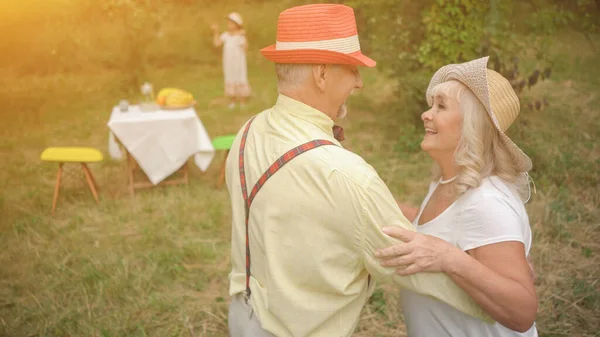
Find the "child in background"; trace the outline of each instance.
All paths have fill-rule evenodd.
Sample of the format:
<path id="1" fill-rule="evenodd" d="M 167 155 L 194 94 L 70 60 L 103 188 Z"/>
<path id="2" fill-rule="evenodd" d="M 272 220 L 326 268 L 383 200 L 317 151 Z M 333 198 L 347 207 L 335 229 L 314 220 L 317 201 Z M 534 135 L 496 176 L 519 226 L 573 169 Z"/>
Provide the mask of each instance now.
<path id="1" fill-rule="evenodd" d="M 212 25 L 213 35 L 213 44 L 217 47 L 223 45 L 223 65 L 225 88 L 225 95 L 230 98 L 230 102 L 228 106 L 231 110 L 235 107 L 236 101 L 240 103 L 240 107 L 245 107 L 245 103 L 251 92 L 247 77 L 247 71 L 246 54 L 248 45 L 243 27 L 243 21 L 241 15 L 235 12 L 228 13 L 228 30 L 220 35 L 219 34 L 217 25 Z"/>

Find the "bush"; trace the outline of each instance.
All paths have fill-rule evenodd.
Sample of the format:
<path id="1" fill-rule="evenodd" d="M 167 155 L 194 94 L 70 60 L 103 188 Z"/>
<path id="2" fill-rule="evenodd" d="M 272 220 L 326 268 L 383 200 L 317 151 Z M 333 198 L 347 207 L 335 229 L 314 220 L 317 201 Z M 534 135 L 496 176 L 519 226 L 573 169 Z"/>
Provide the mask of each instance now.
<path id="1" fill-rule="evenodd" d="M 598 31 L 598 1 L 580 0 L 573 2 L 554 0 L 533 0 L 529 2 L 508 2 L 496 0 L 483 1 L 475 0 L 440 0 L 408 1 L 384 0 L 375 2 L 367 0 L 354 0 L 347 3 L 355 8 L 359 19 L 361 35 L 367 39 L 363 46 L 379 61 L 378 67 L 398 82 L 398 97 L 403 107 L 407 104 L 422 104 L 427 81 L 436 69 L 446 64 L 463 62 L 482 56 L 490 56 L 491 67 L 502 73 L 513 82 L 515 88 L 534 85 L 542 73 L 550 76 L 552 63 L 548 52 L 553 36 L 560 27 L 571 26 L 586 32 Z M 528 61 L 522 59 L 532 51 Z"/>

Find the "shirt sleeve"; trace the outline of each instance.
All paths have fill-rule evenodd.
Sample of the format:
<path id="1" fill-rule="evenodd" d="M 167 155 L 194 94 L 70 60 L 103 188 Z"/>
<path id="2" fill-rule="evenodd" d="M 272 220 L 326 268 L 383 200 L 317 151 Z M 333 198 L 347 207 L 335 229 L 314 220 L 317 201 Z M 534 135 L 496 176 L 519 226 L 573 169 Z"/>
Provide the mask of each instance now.
<path id="1" fill-rule="evenodd" d="M 411 231 L 415 231 L 414 227 L 403 215 L 390 191 L 381 179 L 375 173 L 368 186 L 359 196 L 362 207 L 362 213 L 359 231 L 361 256 L 366 269 L 376 280 L 391 281 L 404 288 L 420 294 L 427 295 L 446 303 L 467 314 L 490 322 L 489 317 L 470 296 L 459 287 L 446 275 L 442 273 L 420 273 L 409 276 L 400 276 L 395 273 L 395 268 L 386 268 L 381 266 L 378 260 L 374 258 L 374 252 L 379 249 L 403 243 L 385 234 L 380 229 L 385 226 L 398 226 Z"/>
<path id="2" fill-rule="evenodd" d="M 228 32 L 223 32 L 225 33 L 222 33 L 219 37 L 220 40 L 224 43 L 226 39 L 228 34 L 226 33 Z"/>
<path id="3" fill-rule="evenodd" d="M 526 244 L 524 235 L 526 223 L 519 215 L 519 205 L 515 205 L 513 200 L 501 195 L 483 193 L 472 196 L 472 200 L 462 211 L 458 223 L 459 232 L 457 238 L 458 246 L 465 251 L 487 245 L 501 242 L 512 241 L 517 241 Z"/>

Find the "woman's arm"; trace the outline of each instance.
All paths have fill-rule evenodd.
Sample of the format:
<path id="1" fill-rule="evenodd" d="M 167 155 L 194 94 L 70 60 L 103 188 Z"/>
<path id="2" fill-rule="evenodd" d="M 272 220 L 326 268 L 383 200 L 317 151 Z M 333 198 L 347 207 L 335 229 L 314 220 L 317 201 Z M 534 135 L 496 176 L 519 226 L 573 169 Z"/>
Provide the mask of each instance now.
<path id="1" fill-rule="evenodd" d="M 421 272 L 444 272 L 477 302 L 493 319 L 510 329 L 521 332 L 527 331 L 532 325 L 535 320 L 538 303 L 530 270 L 522 243 L 513 241 L 492 244 L 473 249 L 467 253 L 439 238 L 409 231 L 396 227 L 382 229 L 387 234 L 406 242 L 377 251 L 376 256 L 382 260 L 381 265 L 388 267 L 401 267 L 396 270 L 399 275 L 409 275 Z"/>
<path id="2" fill-rule="evenodd" d="M 455 256 L 455 262 L 448 264 L 445 272 L 496 320 L 508 328 L 521 332 L 527 331 L 532 325 L 535 320 L 538 302 L 528 262 L 525 257 L 524 247 L 522 243 L 513 241 L 493 244 L 473 249 L 466 254 L 459 251 Z"/>
<path id="3" fill-rule="evenodd" d="M 397 202 L 397 203 L 401 210 L 404 216 L 412 223 L 415 219 L 418 214 L 419 210 L 419 208 L 406 204 Z"/>

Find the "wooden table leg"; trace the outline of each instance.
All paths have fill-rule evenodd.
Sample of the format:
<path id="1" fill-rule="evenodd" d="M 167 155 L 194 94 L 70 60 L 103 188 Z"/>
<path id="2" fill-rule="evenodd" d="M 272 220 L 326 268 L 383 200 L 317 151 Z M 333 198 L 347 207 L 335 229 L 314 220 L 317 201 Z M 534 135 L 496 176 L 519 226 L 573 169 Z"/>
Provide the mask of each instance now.
<path id="1" fill-rule="evenodd" d="M 61 178 L 63 163 L 59 163 L 59 167 L 57 175 L 54 193 L 53 197 L 53 201 L 52 205 L 51 214 L 55 214 L 54 213 L 56 207 L 59 191 L 59 189 Z"/>
<path id="2" fill-rule="evenodd" d="M 94 178 L 93 178 L 92 174 L 86 164 L 87 163 L 81 163 L 82 165 L 83 170 L 85 174 L 88 185 L 93 195 L 96 202 L 97 203 L 99 203 L 98 195 L 95 186 Z"/>
<path id="3" fill-rule="evenodd" d="M 129 180 L 129 187 L 131 195 L 134 196 L 134 172 L 135 168 L 134 163 L 131 162 L 135 161 L 127 150 L 127 168 Z"/>
<path id="4" fill-rule="evenodd" d="M 186 185 L 189 185 L 189 170 L 188 163 L 187 160 L 183 167 L 184 181 Z"/>
<path id="5" fill-rule="evenodd" d="M 159 184 L 155 185 L 149 181 L 141 181 L 135 182 L 135 173 L 139 165 L 133 156 L 127 151 L 127 171 L 129 182 L 129 189 L 132 196 L 136 195 L 135 194 L 135 189 L 145 188 L 149 188 L 157 186 L 175 185 L 182 184 L 189 185 L 189 165 L 187 160 L 177 172 L 178 174 L 181 170 L 184 177 L 178 177 L 177 179 L 161 181 Z"/>
<path id="6" fill-rule="evenodd" d="M 225 153 L 225 154 L 221 167 L 219 179 L 217 183 L 217 188 L 221 188 L 224 182 L 227 156 L 228 156 L 229 152 L 229 150 L 228 149 Z"/>

